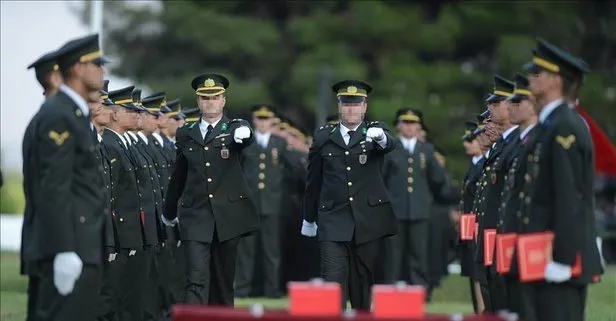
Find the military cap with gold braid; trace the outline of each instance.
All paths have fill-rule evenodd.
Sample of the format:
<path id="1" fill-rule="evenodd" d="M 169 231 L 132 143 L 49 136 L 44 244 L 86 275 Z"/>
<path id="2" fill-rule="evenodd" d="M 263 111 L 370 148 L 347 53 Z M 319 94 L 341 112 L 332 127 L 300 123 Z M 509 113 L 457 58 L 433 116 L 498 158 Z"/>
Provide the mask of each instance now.
<path id="1" fill-rule="evenodd" d="M 523 75 L 517 72 L 514 76 L 515 85 L 514 94 L 507 99 L 515 103 L 518 103 L 523 100 L 528 99 L 531 95 L 529 88 L 529 82 L 527 78 Z"/>
<path id="2" fill-rule="evenodd" d="M 466 128 L 464 135 L 462 136 L 462 140 L 465 141 L 472 141 L 477 136 L 473 134 L 474 132 L 479 126 L 476 122 L 472 121 L 467 121 L 465 122 Z"/>
<path id="3" fill-rule="evenodd" d="M 109 92 L 109 98 L 113 103 L 113 105 L 117 105 L 131 110 L 139 112 L 144 110 L 143 108 L 138 106 L 133 103 L 133 96 L 134 86 L 131 86 Z"/>
<path id="4" fill-rule="evenodd" d="M 133 104 L 141 108 L 141 111 L 145 111 L 145 110 L 142 105 L 141 98 L 142 89 L 135 88 L 132 93 L 131 95 Z"/>
<path id="5" fill-rule="evenodd" d="M 184 119 L 186 123 L 192 123 L 200 121 L 201 113 L 201 112 L 199 108 L 197 107 L 189 109 L 185 110 L 182 112 L 185 116 L 185 118 Z"/>
<path id="6" fill-rule="evenodd" d="M 90 62 L 100 65 L 102 65 L 110 61 L 104 56 L 102 51 L 99 46 L 99 34 L 94 34 L 70 41 L 60 48 L 57 53 L 57 61 L 60 70 L 65 70 L 77 63 L 86 63 Z"/>
<path id="7" fill-rule="evenodd" d="M 183 119 L 185 116 L 182 112 L 181 108 L 180 99 L 179 98 L 166 102 L 166 106 L 168 111 L 164 113 L 169 117 L 178 120 Z"/>
<path id="8" fill-rule="evenodd" d="M 531 72 L 536 73 L 543 71 L 559 74 L 569 79 L 575 79 L 588 72 L 588 65 L 583 60 L 552 44 L 538 37 L 537 42 L 537 48 L 533 50 L 533 60 L 525 65 L 525 69 Z"/>
<path id="9" fill-rule="evenodd" d="M 251 112 L 254 117 L 261 118 L 271 118 L 276 116 L 276 112 L 274 107 L 270 105 L 266 104 L 254 104 L 256 105 L 251 106 Z"/>
<path id="10" fill-rule="evenodd" d="M 421 118 L 414 111 L 409 108 L 401 108 L 397 110 L 396 114 L 396 118 L 394 122 L 394 125 L 401 121 L 404 122 L 415 123 L 419 123 L 421 122 Z"/>
<path id="11" fill-rule="evenodd" d="M 155 96 L 151 95 L 141 100 L 141 102 L 144 109 L 150 114 L 155 116 L 159 116 L 162 115 L 161 110 L 161 106 L 164 101 L 165 101 L 166 97 L 163 95 Z"/>
<path id="12" fill-rule="evenodd" d="M 100 92 L 101 94 L 102 105 L 109 106 L 113 105 L 113 103 L 109 98 L 108 90 L 109 80 L 104 80 L 104 83 L 102 88 Z"/>
<path id="13" fill-rule="evenodd" d="M 37 77 L 42 76 L 51 71 L 60 70 L 56 60 L 57 58 L 57 52 L 53 51 L 45 54 L 39 58 L 27 67 L 28 70 L 34 68 L 36 73 Z"/>
<path id="14" fill-rule="evenodd" d="M 335 114 L 333 114 L 326 117 L 326 123 L 330 125 L 335 125 L 339 123 L 339 115 Z"/>
<path id="15" fill-rule="evenodd" d="M 213 73 L 208 73 L 197 76 L 193 79 L 191 83 L 192 88 L 193 88 L 198 96 L 204 96 L 208 97 L 215 96 L 222 94 L 225 92 L 229 85 L 229 80 L 225 77 L 219 74 Z"/>
<path id="16" fill-rule="evenodd" d="M 512 82 L 498 75 L 494 75 L 494 87 L 493 91 L 486 100 L 488 104 L 492 103 L 496 103 L 506 99 L 513 95 L 515 84 Z"/>
<path id="17" fill-rule="evenodd" d="M 372 90 L 372 87 L 366 83 L 362 81 L 356 80 L 343 80 L 336 83 L 332 86 L 332 90 L 336 93 L 338 98 L 341 103 L 358 103 L 364 100 L 369 95 Z"/>
<path id="18" fill-rule="evenodd" d="M 485 120 L 490 120 L 490 113 L 488 109 L 480 114 L 476 115 L 477 122 L 480 124 L 484 123 Z"/>

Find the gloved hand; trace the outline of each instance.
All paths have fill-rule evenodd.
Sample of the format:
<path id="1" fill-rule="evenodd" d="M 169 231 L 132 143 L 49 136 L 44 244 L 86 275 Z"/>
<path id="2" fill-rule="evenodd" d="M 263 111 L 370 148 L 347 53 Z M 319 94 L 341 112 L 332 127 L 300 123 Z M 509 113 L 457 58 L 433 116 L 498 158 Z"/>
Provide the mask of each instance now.
<path id="1" fill-rule="evenodd" d="M 171 220 L 166 219 L 163 214 L 162 216 L 161 214 L 161 219 L 164 224 L 168 226 L 172 227 L 179 223 L 179 219 L 176 217 L 175 219 Z"/>
<path id="2" fill-rule="evenodd" d="M 384 132 L 382 128 L 374 127 L 369 127 L 366 133 L 366 141 L 370 141 L 374 140 L 378 142 L 382 140 L 385 136 Z"/>
<path id="3" fill-rule="evenodd" d="M 303 220 L 302 225 L 301 231 L 301 235 L 308 237 L 315 237 L 317 233 L 317 227 L 318 229 L 316 222 L 311 222 L 313 223 L 308 222 L 305 220 Z"/>
<path id="4" fill-rule="evenodd" d="M 234 135 L 234 139 L 237 144 L 242 143 L 243 139 L 249 138 L 250 136 L 251 130 L 246 126 L 241 126 L 235 130 Z"/>
<path id="5" fill-rule="evenodd" d="M 571 267 L 564 264 L 558 263 L 551 260 L 546 266 L 544 273 L 545 280 L 548 282 L 561 283 L 567 281 L 571 278 Z"/>
<path id="6" fill-rule="evenodd" d="M 83 264 L 79 256 L 74 252 L 63 252 L 55 255 L 53 266 L 54 280 L 54 284 L 59 294 L 65 296 L 69 294 L 73 291 L 75 283 L 79 278 L 82 272 Z"/>

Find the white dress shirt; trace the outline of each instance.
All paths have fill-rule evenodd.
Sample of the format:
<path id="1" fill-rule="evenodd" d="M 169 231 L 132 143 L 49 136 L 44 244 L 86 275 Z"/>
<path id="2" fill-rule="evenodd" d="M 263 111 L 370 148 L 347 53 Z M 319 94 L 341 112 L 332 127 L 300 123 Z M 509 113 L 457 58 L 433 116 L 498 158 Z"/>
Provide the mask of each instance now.
<path id="1" fill-rule="evenodd" d="M 219 123 L 222 118 L 222 117 L 210 124 L 203 119 L 202 118 L 199 124 L 199 128 L 203 139 L 206 135 L 208 130 L 208 126 L 211 125 L 213 129 Z"/>
<path id="2" fill-rule="evenodd" d="M 472 157 L 472 161 L 473 165 L 476 165 L 483 157 L 484 159 L 484 155 L 477 155 Z"/>
<path id="3" fill-rule="evenodd" d="M 271 134 L 270 132 L 262 133 L 258 131 L 255 131 L 255 138 L 257 142 L 263 149 L 267 148 Z"/>
<path id="4" fill-rule="evenodd" d="M 405 149 L 411 154 L 415 153 L 414 152 L 414 149 L 416 145 L 417 141 L 417 139 L 416 137 L 410 138 L 400 137 L 400 139 Z"/>
<path id="5" fill-rule="evenodd" d="M 340 132 L 346 144 L 348 145 L 350 140 L 350 136 L 349 131 L 355 131 L 358 129 L 359 125 L 357 125 L 354 129 L 350 129 L 345 126 L 342 124 L 340 124 Z"/>
<path id="6" fill-rule="evenodd" d="M 560 105 L 565 101 L 561 98 L 551 102 L 544 106 L 539 115 L 539 121 L 540 123 L 544 123 L 552 112 Z"/>
<path id="7" fill-rule="evenodd" d="M 159 133 L 155 132 L 153 132 L 152 135 L 158 142 L 161 145 L 159 146 L 164 146 L 164 142 L 162 137 Z"/>
<path id="8" fill-rule="evenodd" d="M 535 127 L 535 124 L 533 124 L 529 126 L 523 130 L 520 134 L 520 139 L 522 140 L 527 136 L 531 129 Z"/>
<path id="9" fill-rule="evenodd" d="M 146 145 L 148 145 L 149 142 L 146 136 L 143 132 L 139 131 L 138 133 L 137 131 L 137 135 L 143 140 Z"/>
<path id="10" fill-rule="evenodd" d="M 84 116 L 88 116 L 89 114 L 89 107 L 85 99 L 72 89 L 64 84 L 62 84 L 59 89 L 60 90 L 70 97 L 80 109 Z"/>
<path id="11" fill-rule="evenodd" d="M 128 145 L 127 144 L 126 138 L 122 135 L 112 129 L 108 128 L 106 128 L 118 136 L 120 139 L 125 148 L 127 148 Z"/>

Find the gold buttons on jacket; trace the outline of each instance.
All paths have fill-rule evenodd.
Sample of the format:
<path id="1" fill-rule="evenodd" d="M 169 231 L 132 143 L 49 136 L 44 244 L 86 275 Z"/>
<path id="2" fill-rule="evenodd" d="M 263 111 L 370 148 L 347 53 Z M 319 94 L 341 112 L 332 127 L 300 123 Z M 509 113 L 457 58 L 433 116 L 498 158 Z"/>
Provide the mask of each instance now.
<path id="1" fill-rule="evenodd" d="M 265 178 L 265 174 L 263 173 L 259 173 L 258 176 L 259 179 L 263 180 Z"/>
<path id="2" fill-rule="evenodd" d="M 409 186 L 407 189 L 408 192 L 411 193 L 413 192 L 413 187 Z"/>
<path id="3" fill-rule="evenodd" d="M 210 167 L 210 163 L 208 162 L 206 162 L 205 166 L 208 167 Z"/>
<path id="4" fill-rule="evenodd" d="M 267 157 L 266 156 L 264 153 L 261 153 L 259 156 L 260 159 L 263 160 Z"/>
<path id="5" fill-rule="evenodd" d="M 214 197 L 213 194 L 209 194 L 208 196 L 209 198 L 213 198 Z"/>
<path id="6" fill-rule="evenodd" d="M 260 169 L 265 169 L 265 164 L 264 163 L 260 163 L 259 166 Z"/>
<path id="7" fill-rule="evenodd" d="M 263 182 L 259 182 L 258 184 L 258 188 L 262 190 L 263 188 L 264 190 L 265 184 Z"/>

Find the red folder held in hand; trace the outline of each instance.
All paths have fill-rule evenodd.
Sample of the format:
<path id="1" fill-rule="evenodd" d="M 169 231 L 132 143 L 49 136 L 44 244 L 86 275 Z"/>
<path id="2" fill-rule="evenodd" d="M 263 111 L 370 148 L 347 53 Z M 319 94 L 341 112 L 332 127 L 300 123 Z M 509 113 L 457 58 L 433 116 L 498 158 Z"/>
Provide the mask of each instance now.
<path id="1" fill-rule="evenodd" d="M 509 272 L 516 243 L 517 235 L 516 233 L 507 233 L 503 234 L 496 234 L 496 258 L 497 256 L 496 269 L 497 273 L 504 274 Z"/>
<path id="2" fill-rule="evenodd" d="M 487 229 L 485 230 L 484 231 L 484 266 L 489 266 L 493 264 L 494 249 L 495 245 L 496 231 L 495 229 Z"/>
<path id="3" fill-rule="evenodd" d="M 459 230 L 460 236 L 460 240 L 466 241 L 473 240 L 475 232 L 475 221 L 476 223 L 475 215 L 471 213 L 469 213 L 461 215 L 460 222 Z"/>
<path id="4" fill-rule="evenodd" d="M 290 282 L 288 286 L 289 298 L 289 313 L 293 316 L 340 316 L 342 312 L 341 301 L 342 303 L 342 294 L 340 284 L 332 282 L 315 281 L 313 282 Z"/>
<path id="5" fill-rule="evenodd" d="M 517 241 L 517 249 L 520 278 L 521 282 L 529 282 L 543 280 L 546 266 L 552 259 L 552 254 L 554 234 L 549 232 L 543 232 L 519 235 Z M 578 253 L 571 272 L 573 277 L 581 275 L 582 270 L 581 261 L 581 257 Z"/>

